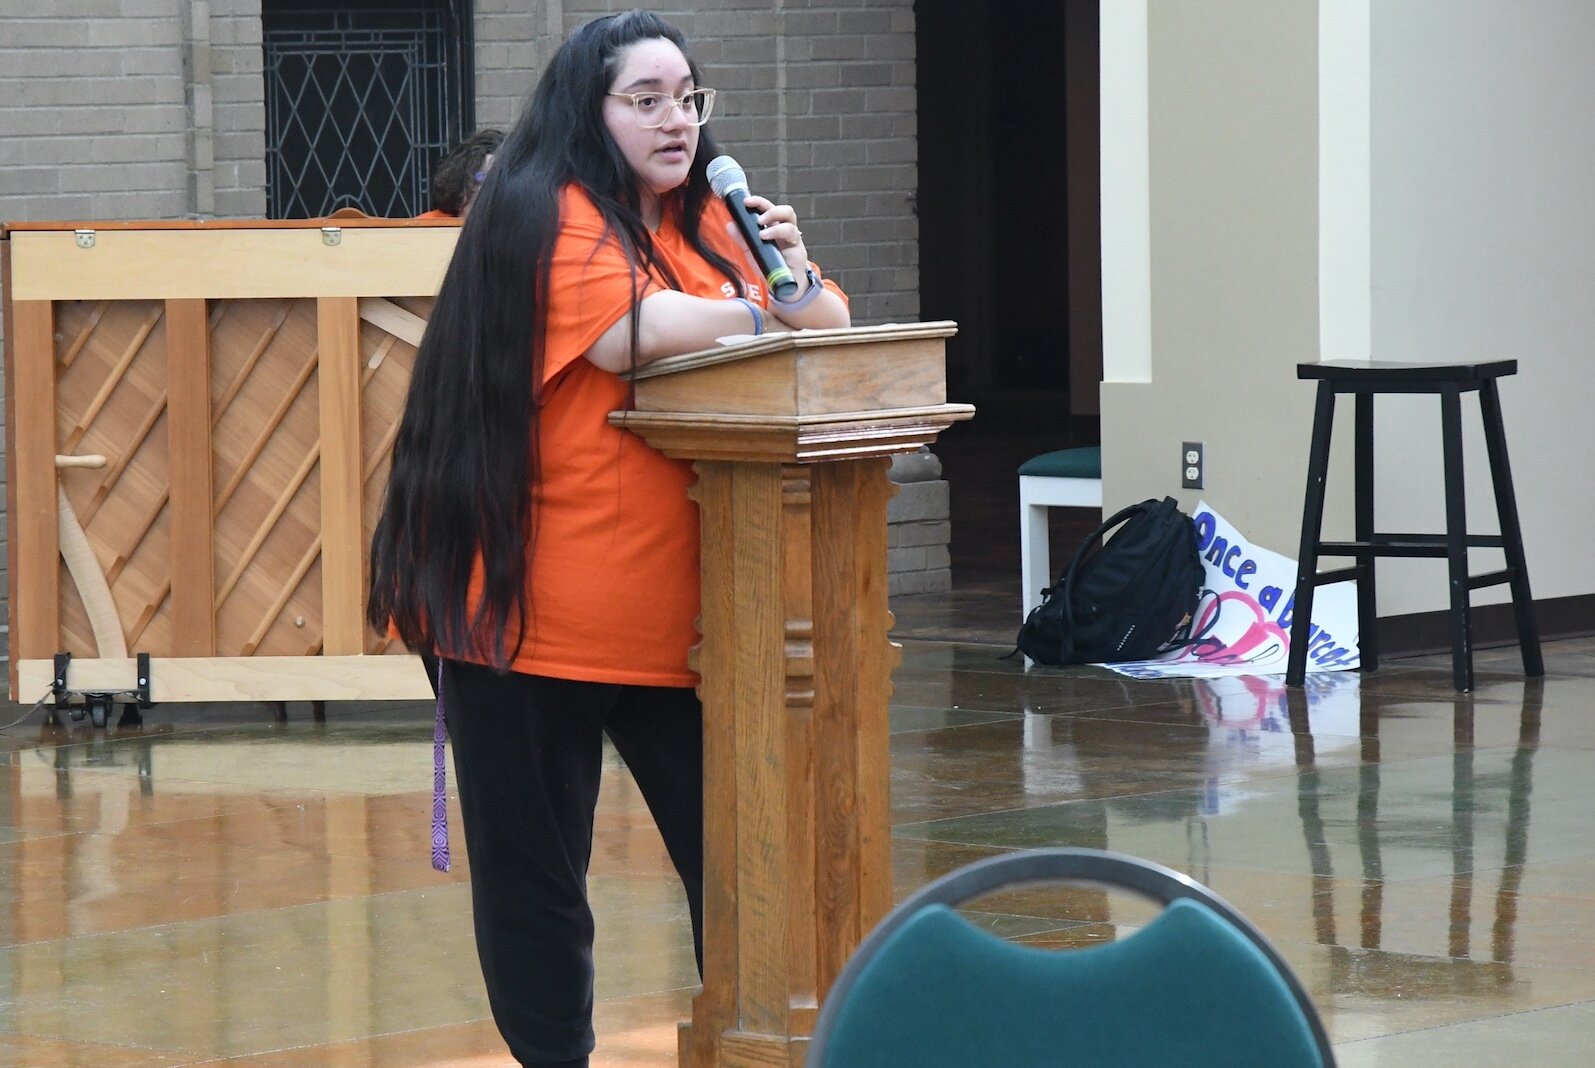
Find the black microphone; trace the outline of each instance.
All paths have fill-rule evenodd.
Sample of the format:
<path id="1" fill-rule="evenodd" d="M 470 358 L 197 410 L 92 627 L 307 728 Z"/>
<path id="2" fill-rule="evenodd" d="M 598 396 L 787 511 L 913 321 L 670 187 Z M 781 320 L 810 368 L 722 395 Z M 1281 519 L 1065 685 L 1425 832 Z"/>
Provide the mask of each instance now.
<path id="1" fill-rule="evenodd" d="M 789 303 L 797 294 L 797 284 L 793 274 L 775 245 L 760 236 L 761 226 L 755 213 L 745 205 L 744 200 L 749 191 L 746 174 L 741 166 L 730 155 L 720 155 L 707 164 L 706 174 L 715 195 L 722 198 L 764 276 L 767 287 L 776 300 Z"/>

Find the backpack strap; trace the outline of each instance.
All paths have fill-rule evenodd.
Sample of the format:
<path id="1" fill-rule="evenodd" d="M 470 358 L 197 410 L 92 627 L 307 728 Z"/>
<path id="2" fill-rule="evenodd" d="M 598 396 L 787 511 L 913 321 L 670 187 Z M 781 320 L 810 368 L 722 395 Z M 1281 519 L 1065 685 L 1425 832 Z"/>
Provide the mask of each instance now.
<path id="1" fill-rule="evenodd" d="M 1126 522 L 1145 509 L 1147 502 L 1141 502 L 1121 509 L 1092 532 L 1077 550 L 1055 591 L 1062 597 L 1064 628 L 1061 663 L 1069 664 L 1073 651 L 1075 625 L 1073 601 L 1074 582 L 1079 568 L 1092 549 L 1103 541 L 1110 531 Z M 1171 498 L 1165 498 L 1162 507 L 1173 507 L 1177 503 Z"/>

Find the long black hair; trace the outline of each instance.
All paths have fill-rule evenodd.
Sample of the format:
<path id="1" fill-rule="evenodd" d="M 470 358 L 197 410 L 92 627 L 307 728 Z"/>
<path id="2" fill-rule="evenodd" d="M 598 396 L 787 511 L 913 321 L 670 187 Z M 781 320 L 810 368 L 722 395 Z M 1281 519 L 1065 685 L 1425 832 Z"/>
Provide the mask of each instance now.
<path id="1" fill-rule="evenodd" d="M 539 80 L 521 118 L 505 138 L 464 223 L 418 352 L 395 446 L 385 505 L 373 535 L 368 620 L 381 632 L 391 621 L 407 646 L 506 667 L 526 634 L 531 607 L 526 596 L 527 551 L 536 533 L 531 488 L 540 475 L 538 429 L 550 260 L 559 226 L 559 195 L 571 183 L 586 191 L 637 272 L 656 268 L 673 289 L 680 283 L 655 254 L 633 171 L 605 126 L 602 107 L 629 45 L 661 38 L 686 51 L 681 33 L 650 12 L 633 11 L 588 22 L 564 42 Z M 741 277 L 729 262 L 702 243 L 698 222 L 710 192 L 704 169 L 717 150 L 704 127 L 686 184 L 660 200 L 692 246 L 742 292 Z M 467 589 L 478 560 L 482 570 L 482 596 L 468 613 Z M 632 362 L 636 362 L 637 316 L 632 315 Z"/>

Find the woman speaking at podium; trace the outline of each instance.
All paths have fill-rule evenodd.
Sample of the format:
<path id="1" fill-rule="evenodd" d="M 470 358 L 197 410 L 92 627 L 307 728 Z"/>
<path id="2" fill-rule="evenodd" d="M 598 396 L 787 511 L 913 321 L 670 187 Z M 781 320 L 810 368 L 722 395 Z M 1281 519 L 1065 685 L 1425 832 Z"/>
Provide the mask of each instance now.
<path id="1" fill-rule="evenodd" d="M 761 239 L 773 245 L 799 285 L 785 304 L 772 299 L 727 206 L 710 191 L 705 165 L 717 153 L 706 126 L 716 94 L 701 84 L 678 31 L 650 13 L 634 11 L 588 22 L 564 42 L 541 77 L 526 111 L 502 144 L 461 232 L 417 356 L 371 556 L 370 621 L 440 661 L 436 684 L 454 754 L 469 860 L 477 948 L 495 1021 L 515 1057 L 524 1065 L 586 1065 L 593 1046 L 593 922 L 585 889 L 605 733 L 635 777 L 685 887 L 702 970 L 701 710 L 688 660 L 699 603 L 699 532 L 688 463 L 667 458 L 606 419 L 629 404 L 629 385 L 617 373 L 658 358 L 711 347 L 721 336 L 849 325 L 846 298 L 810 264 L 793 208 L 748 195 Z"/>

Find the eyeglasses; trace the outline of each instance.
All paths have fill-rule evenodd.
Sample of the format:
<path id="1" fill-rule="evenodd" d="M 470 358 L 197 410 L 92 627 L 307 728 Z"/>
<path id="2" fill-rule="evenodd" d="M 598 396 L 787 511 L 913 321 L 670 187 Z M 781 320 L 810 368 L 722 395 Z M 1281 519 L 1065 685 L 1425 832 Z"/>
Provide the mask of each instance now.
<path id="1" fill-rule="evenodd" d="M 716 90 L 699 88 L 684 93 L 680 98 L 657 92 L 634 93 L 612 92 L 606 95 L 630 99 L 638 127 L 645 129 L 657 129 L 668 121 L 671 109 L 679 107 L 686 122 L 694 126 L 701 126 L 706 123 L 712 111 Z"/>

